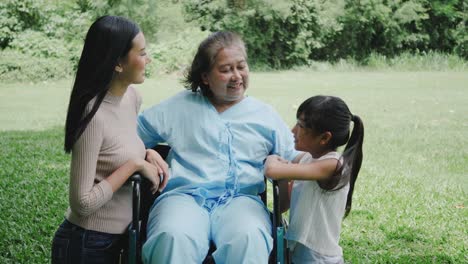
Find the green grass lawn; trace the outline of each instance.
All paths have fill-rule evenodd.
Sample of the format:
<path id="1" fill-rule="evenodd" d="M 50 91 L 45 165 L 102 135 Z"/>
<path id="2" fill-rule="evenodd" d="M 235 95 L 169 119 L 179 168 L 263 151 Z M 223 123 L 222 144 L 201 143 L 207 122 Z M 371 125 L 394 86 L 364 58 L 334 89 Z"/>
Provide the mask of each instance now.
<path id="1" fill-rule="evenodd" d="M 352 213 L 344 220 L 341 242 L 347 263 L 467 263 L 468 219 L 467 205 L 468 167 L 468 73 L 464 72 L 312 72 L 304 70 L 295 72 L 252 73 L 248 93 L 274 106 L 289 125 L 294 125 L 296 107 L 309 96 L 320 94 L 334 95 L 344 98 L 352 112 L 361 116 L 365 124 L 364 159 L 356 187 Z M 49 263 L 51 239 L 67 208 L 69 157 L 63 153 L 63 126 L 71 83 L 67 80 L 53 83 L 25 84 L 0 84 L 0 263 Z M 181 90 L 176 76 L 163 76 L 158 79 L 148 80 L 138 87 L 144 96 L 143 109 Z"/>

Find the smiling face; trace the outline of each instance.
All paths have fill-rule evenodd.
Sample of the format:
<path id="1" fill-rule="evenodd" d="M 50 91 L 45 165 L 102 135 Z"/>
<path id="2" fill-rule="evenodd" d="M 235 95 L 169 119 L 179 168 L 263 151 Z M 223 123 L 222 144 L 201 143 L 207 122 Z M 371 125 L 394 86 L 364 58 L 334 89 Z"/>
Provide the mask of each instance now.
<path id="1" fill-rule="evenodd" d="M 213 95 L 210 100 L 217 110 L 221 112 L 244 99 L 244 93 L 248 86 L 249 69 L 246 59 L 245 52 L 241 47 L 231 46 L 226 48 L 221 49 L 216 56 L 213 65 L 208 73 L 202 73 L 202 82 L 209 87 Z"/>
<path id="2" fill-rule="evenodd" d="M 310 129 L 305 127 L 304 121 L 300 118 L 299 118 L 296 123 L 292 130 L 294 137 L 295 149 L 301 151 L 312 152 L 310 151 L 316 148 L 316 141 L 313 131 Z"/>
<path id="3" fill-rule="evenodd" d="M 125 58 L 119 64 L 116 69 L 119 73 L 119 78 L 124 81 L 130 84 L 138 84 L 143 82 L 145 78 L 145 67 L 151 60 L 148 56 L 145 49 L 146 45 L 145 38 L 142 32 L 139 32 L 135 37 L 132 42 L 132 47 Z"/>
<path id="4" fill-rule="evenodd" d="M 316 132 L 312 129 L 305 126 L 303 113 L 298 119 L 296 124 L 292 130 L 294 137 L 295 149 L 301 151 L 309 152 L 315 158 L 320 157 L 325 152 L 329 150 L 327 146 L 332 136 L 330 132 L 326 132 L 320 133 Z"/>

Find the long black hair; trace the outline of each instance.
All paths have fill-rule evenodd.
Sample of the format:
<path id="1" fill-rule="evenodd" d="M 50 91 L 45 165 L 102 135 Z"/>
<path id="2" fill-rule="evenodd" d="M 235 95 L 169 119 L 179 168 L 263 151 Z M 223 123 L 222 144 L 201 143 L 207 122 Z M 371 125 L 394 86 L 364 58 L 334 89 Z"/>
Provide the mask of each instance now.
<path id="1" fill-rule="evenodd" d="M 79 138 L 95 114 L 109 89 L 109 85 L 115 74 L 115 66 L 118 65 L 119 59 L 123 59 L 132 48 L 132 40 L 140 31 L 139 27 L 133 22 L 123 17 L 111 16 L 104 16 L 97 19 L 91 26 L 87 33 L 85 40 L 69 102 L 68 110 L 65 127 L 65 136 L 64 149 L 68 154 L 72 149 L 74 144 Z M 94 98 L 96 98 L 90 111 L 86 111 L 87 105 Z"/>
<path id="2" fill-rule="evenodd" d="M 330 132 L 332 136 L 328 144 L 329 150 L 335 150 L 340 146 L 346 145 L 342 157 L 342 162 L 339 163 L 335 172 L 329 179 L 318 181 L 320 187 L 325 190 L 330 191 L 336 191 L 346 186 L 348 182 L 350 183 L 345 212 L 345 217 L 349 214 L 352 204 L 352 197 L 356 180 L 362 163 L 363 156 L 362 147 L 364 136 L 364 128 L 363 123 L 359 116 L 352 114 L 344 101 L 337 97 L 320 95 L 309 98 L 300 105 L 297 111 L 297 118 L 302 117 L 306 128 L 310 129 L 316 133 Z M 354 123 L 352 132 L 350 137 L 350 125 L 351 121 Z"/>
<path id="3" fill-rule="evenodd" d="M 199 47 L 190 67 L 186 73 L 183 82 L 187 89 L 196 92 L 200 89 L 203 95 L 207 97 L 214 96 L 208 85 L 204 84 L 202 80 L 202 74 L 207 73 L 211 70 L 215 62 L 216 56 L 221 49 L 235 46 L 239 48 L 243 51 L 245 59 L 247 60 L 247 53 L 245 44 L 239 35 L 233 32 L 225 31 L 219 31 L 211 34 L 200 43 Z"/>

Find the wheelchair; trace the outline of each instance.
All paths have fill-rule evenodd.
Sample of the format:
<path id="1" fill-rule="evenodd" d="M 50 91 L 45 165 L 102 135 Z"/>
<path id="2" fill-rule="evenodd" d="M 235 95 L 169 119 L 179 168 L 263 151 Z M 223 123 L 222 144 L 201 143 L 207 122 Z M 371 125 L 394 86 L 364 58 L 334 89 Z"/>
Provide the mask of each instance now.
<path id="1" fill-rule="evenodd" d="M 132 221 L 128 229 L 129 238 L 128 255 L 128 264 L 142 264 L 141 253 L 142 244 L 146 241 L 146 228 L 149 212 L 152 205 L 159 193 L 153 195 L 150 190 L 150 182 L 138 174 L 134 174 L 130 179 L 132 186 L 132 205 L 133 203 Z M 284 236 L 287 226 L 285 221 L 283 221 L 280 209 L 280 192 L 278 182 L 274 180 L 271 180 L 273 188 L 273 212 L 269 212 L 272 218 L 272 235 L 274 242 L 273 249 L 269 258 L 269 263 L 284 264 L 290 264 L 289 251 L 287 247 L 287 242 Z M 165 159 L 170 151 L 170 147 L 166 145 L 157 145 L 154 149 Z M 211 255 L 216 249 L 215 245 L 211 243 L 210 248 L 203 264 L 210 264 L 215 263 Z M 267 195 L 268 191 L 267 188 L 264 192 L 260 194 L 262 200 L 267 206 Z M 265 187 L 267 180 L 265 177 Z"/>

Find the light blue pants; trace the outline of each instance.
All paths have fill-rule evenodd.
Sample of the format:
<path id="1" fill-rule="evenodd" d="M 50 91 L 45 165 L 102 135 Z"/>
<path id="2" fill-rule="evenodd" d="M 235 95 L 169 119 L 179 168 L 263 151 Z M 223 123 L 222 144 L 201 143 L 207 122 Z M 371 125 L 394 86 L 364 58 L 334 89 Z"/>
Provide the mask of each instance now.
<path id="1" fill-rule="evenodd" d="M 268 263 L 268 258 L 272 249 L 273 241 L 271 234 L 271 223 L 268 211 L 262 203 L 252 198 L 245 196 L 234 197 L 229 203 L 216 205 L 211 208 L 201 207 L 191 195 L 180 194 L 166 197 L 159 201 L 150 212 L 147 231 L 147 240 L 142 249 L 143 263 L 171 263 L 176 264 L 181 263 L 202 263 L 206 256 L 209 249 L 210 239 L 214 242 L 217 248 L 213 255 L 216 264 L 229 263 L 256 263 Z"/>

